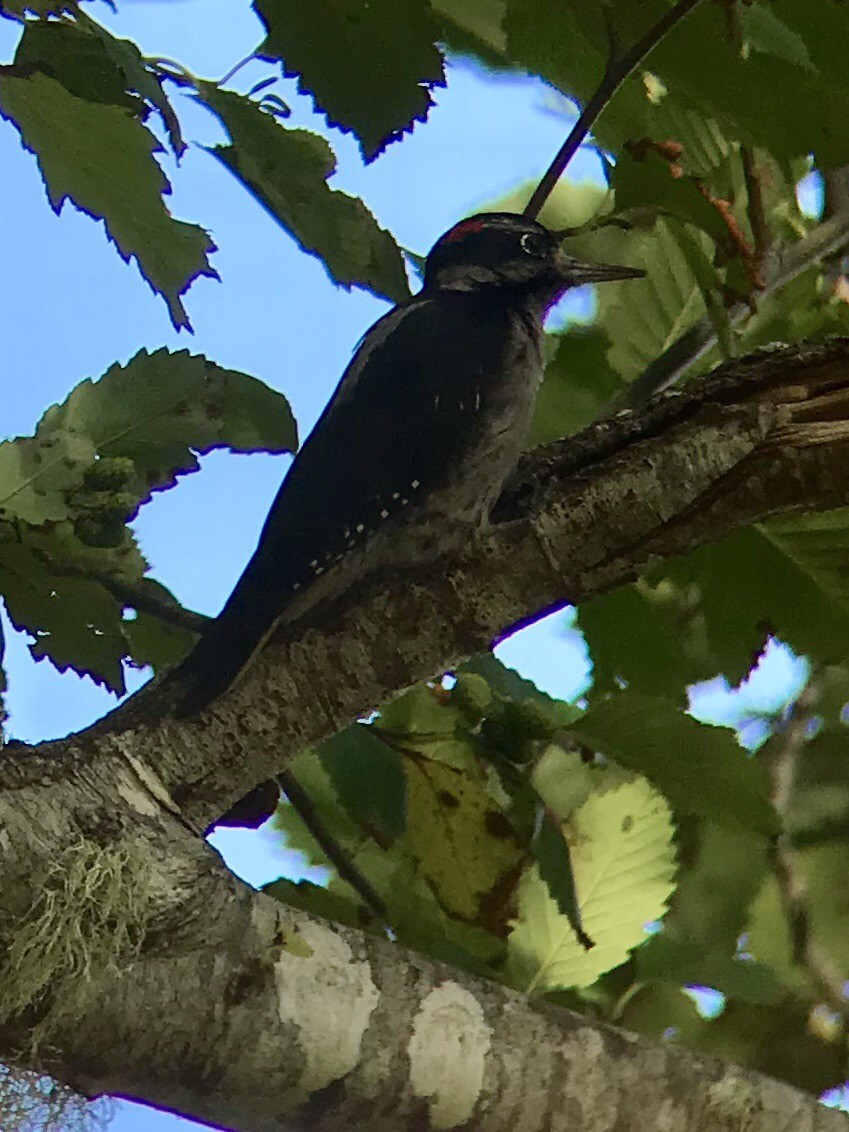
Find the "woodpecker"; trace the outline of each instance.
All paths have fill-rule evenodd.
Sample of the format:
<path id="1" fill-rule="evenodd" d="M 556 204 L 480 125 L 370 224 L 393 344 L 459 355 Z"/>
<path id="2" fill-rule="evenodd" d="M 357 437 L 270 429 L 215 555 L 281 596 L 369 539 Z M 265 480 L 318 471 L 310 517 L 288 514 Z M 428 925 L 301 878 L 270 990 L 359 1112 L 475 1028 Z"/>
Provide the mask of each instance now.
<path id="1" fill-rule="evenodd" d="M 257 548 L 225 606 L 181 666 L 182 715 L 200 710 L 230 687 L 277 625 L 297 617 L 319 601 L 342 592 L 364 573 L 379 567 L 435 561 L 458 550 L 481 531 L 507 476 L 515 467 L 527 435 L 543 372 L 542 323 L 549 308 L 569 287 L 637 277 L 645 273 L 626 267 L 581 262 L 562 251 L 560 236 L 534 221 L 509 213 L 490 213 L 461 221 L 439 239 L 426 259 L 423 290 L 379 319 L 361 340 L 330 401 L 284 479 L 263 528 Z"/>

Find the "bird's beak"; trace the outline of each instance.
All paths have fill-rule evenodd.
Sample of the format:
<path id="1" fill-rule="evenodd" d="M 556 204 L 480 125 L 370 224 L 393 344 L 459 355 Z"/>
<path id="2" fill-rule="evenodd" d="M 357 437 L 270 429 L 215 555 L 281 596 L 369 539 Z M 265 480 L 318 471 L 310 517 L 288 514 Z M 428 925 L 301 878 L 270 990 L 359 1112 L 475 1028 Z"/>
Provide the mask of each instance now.
<path id="1" fill-rule="evenodd" d="M 571 285 L 576 286 L 602 282 L 646 277 L 646 272 L 641 269 L 618 265 L 582 262 L 568 255 L 561 246 L 557 252 L 558 265 L 564 278 L 568 278 Z"/>

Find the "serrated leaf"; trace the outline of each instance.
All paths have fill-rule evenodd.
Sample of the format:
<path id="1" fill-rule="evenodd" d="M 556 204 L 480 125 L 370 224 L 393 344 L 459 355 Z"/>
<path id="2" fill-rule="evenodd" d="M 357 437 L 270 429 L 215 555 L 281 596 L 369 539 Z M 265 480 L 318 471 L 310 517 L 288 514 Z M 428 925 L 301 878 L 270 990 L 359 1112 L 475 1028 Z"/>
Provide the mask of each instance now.
<path id="1" fill-rule="evenodd" d="M 407 831 L 410 850 L 418 861 L 421 875 L 428 883 L 442 909 L 450 916 L 483 926 L 499 935 L 505 920 L 513 880 L 523 859 L 524 849 L 518 842 L 508 820 L 489 794 L 482 776 L 475 777 L 444 764 L 421 759 L 406 758 L 405 762 L 407 778 Z"/>
<path id="2" fill-rule="evenodd" d="M 729 730 L 700 724 L 662 697 L 622 691 L 599 702 L 568 730 L 570 735 L 587 746 L 650 778 L 679 812 L 704 816 L 716 821 L 738 823 L 747 828 L 767 834 L 774 833 L 778 824 L 770 802 L 765 770 L 740 748 Z"/>
<path id="3" fill-rule="evenodd" d="M 24 546 L 0 542 L 0 588 L 12 625 L 36 637 L 29 650 L 36 661 L 48 657 L 59 671 L 73 670 L 88 675 L 111 691 L 122 694 L 125 690 L 122 662 L 126 649 L 120 604 L 98 583 L 81 577 L 59 577 L 48 570 L 40 559 Z"/>
<path id="4" fill-rule="evenodd" d="M 285 878 L 281 878 L 262 886 L 262 891 L 287 906 L 297 908 L 312 915 L 361 930 L 366 929 L 373 918 L 373 913 L 356 900 L 350 891 L 330 891 L 326 888 L 307 881 L 293 882 Z"/>
<path id="5" fill-rule="evenodd" d="M 546 367 L 536 406 L 534 419 L 528 443 L 529 448 L 575 433 L 592 422 L 613 399 L 622 386 L 622 381 L 607 360 L 610 342 L 604 329 L 595 326 L 571 328 L 556 338 L 556 351 Z"/>
<path id="6" fill-rule="evenodd" d="M 565 831 L 571 847 L 573 873 L 583 927 L 596 945 L 588 951 L 582 947 L 567 919 L 559 912 L 535 866 L 526 873 L 519 885 L 519 917 L 508 940 L 510 973 L 513 983 L 527 992 L 592 985 L 600 975 L 625 961 L 631 950 L 645 939 L 645 925 L 662 917 L 674 887 L 675 859 L 672 818 L 665 800 L 640 778 L 606 793 L 593 795 L 573 816 Z"/>
<path id="7" fill-rule="evenodd" d="M 142 273 L 154 291 L 164 298 L 176 328 L 189 328 L 190 323 L 181 298 L 193 281 L 202 276 L 218 278 L 207 257 L 215 248 L 208 234 L 197 226 L 173 219 L 162 198 L 171 189 L 154 156 L 161 148 L 155 137 L 125 107 L 79 98 L 46 74 L 36 73 L 27 78 L 0 77 L 0 113 L 18 128 L 24 146 L 36 155 L 51 206 L 58 215 L 66 199 L 95 220 L 103 220 L 108 235 L 125 261 L 135 258 Z"/>
<path id="8" fill-rule="evenodd" d="M 849 634 L 849 608 L 833 597 L 841 583 L 845 512 L 839 511 L 807 519 L 783 521 L 763 528 L 750 527 L 668 566 L 663 574 L 680 586 L 697 585 L 711 649 L 731 684 L 743 678 L 769 635 L 778 636 L 799 653 L 810 653 L 820 661 L 839 661 L 846 657 Z"/>
<path id="9" fill-rule="evenodd" d="M 441 688 L 422 683 L 417 685 L 382 708 L 376 726 L 379 734 L 398 749 L 408 748 L 432 762 L 440 762 L 461 770 L 476 771 L 476 751 L 471 738 L 468 719 L 464 707 Z"/>
<path id="10" fill-rule="evenodd" d="M 787 27 L 772 9 L 760 3 L 743 4 L 740 9 L 741 30 L 744 42 L 748 49 L 768 54 L 811 71 L 816 71 L 807 46 L 801 35 Z"/>
<path id="11" fill-rule="evenodd" d="M 372 727 L 357 722 L 318 747 L 318 756 L 334 787 L 339 800 L 354 820 L 367 829 L 373 830 L 390 840 L 403 834 L 406 824 L 406 783 L 403 766 L 398 753 L 382 742 Z"/>
<path id="12" fill-rule="evenodd" d="M 89 16 L 86 20 L 85 26 L 93 36 L 99 40 L 107 56 L 120 72 L 128 90 L 134 91 L 158 112 L 166 129 L 172 150 L 178 158 L 183 155 L 187 147 L 183 139 L 179 121 L 172 105 L 165 93 L 160 78 L 148 65 L 137 45 L 130 40 L 114 36 Z"/>
<path id="13" fill-rule="evenodd" d="M 296 0 L 255 0 L 253 6 L 268 33 L 258 52 L 262 58 L 283 61 L 285 75 L 298 77 L 299 91 L 313 95 L 316 106 L 326 114 L 330 124 L 356 133 L 367 161 L 377 156 L 388 143 L 412 128 L 416 121 L 424 121 L 433 103 L 430 92 L 434 87 L 445 85 L 443 59 L 435 43 L 440 30 L 428 3 L 415 0 L 340 0 L 319 6 L 305 5 Z"/>
<path id="14" fill-rule="evenodd" d="M 124 458 L 133 462 L 123 490 L 137 506 L 149 499 L 152 491 L 174 486 L 178 476 L 198 469 L 197 454 L 223 447 L 236 451 L 290 452 L 297 444 L 296 426 L 285 398 L 250 376 L 221 368 L 201 356 L 161 349 L 150 355 L 143 349 L 126 366 L 113 365 L 97 382 L 87 379 L 76 386 L 65 401 L 46 410 L 33 437 L 0 443 L 0 516 L 14 517 L 36 524 L 68 518 L 76 512 L 71 492 L 83 490 L 85 474 L 98 458 Z"/>
<path id="15" fill-rule="evenodd" d="M 544 812 L 532 842 L 532 847 L 539 876 L 546 885 L 550 896 L 565 919 L 581 946 L 586 950 L 594 946 L 594 942 L 583 929 L 571 862 L 570 850 L 559 821 L 549 812 Z"/>
<path id="16" fill-rule="evenodd" d="M 16 65 L 37 69 L 57 80 L 71 94 L 90 102 L 103 102 L 125 107 L 138 116 L 143 108 L 141 101 L 127 90 L 123 74 L 110 58 L 101 41 L 72 23 L 38 20 L 28 21 L 15 56 Z"/>
<path id="17" fill-rule="evenodd" d="M 493 692 L 504 700 L 519 703 L 535 703 L 541 710 L 540 717 L 553 727 L 567 726 L 582 714 L 581 709 L 548 695 L 536 686 L 533 682 L 505 664 L 492 653 L 488 652 L 475 655 L 458 668 L 456 672 L 475 674 L 484 678 Z"/>
<path id="18" fill-rule="evenodd" d="M 326 140 L 305 130 L 285 128 L 276 118 L 245 97 L 207 84 L 199 84 L 198 95 L 219 118 L 231 136 L 233 145 L 217 146 L 210 150 L 247 188 L 278 223 L 293 235 L 303 250 L 320 258 L 332 280 L 343 286 L 362 285 L 399 303 L 410 295 L 403 259 L 393 238 L 377 221 L 362 201 L 328 185 L 327 180 L 335 170 L 335 156 Z"/>
<path id="19" fill-rule="evenodd" d="M 28 12 L 42 19 L 46 19 L 51 16 L 59 17 L 65 14 L 72 14 L 76 12 L 77 6 L 76 0 L 1 0 L 0 5 L 0 15 L 20 21 Z"/>

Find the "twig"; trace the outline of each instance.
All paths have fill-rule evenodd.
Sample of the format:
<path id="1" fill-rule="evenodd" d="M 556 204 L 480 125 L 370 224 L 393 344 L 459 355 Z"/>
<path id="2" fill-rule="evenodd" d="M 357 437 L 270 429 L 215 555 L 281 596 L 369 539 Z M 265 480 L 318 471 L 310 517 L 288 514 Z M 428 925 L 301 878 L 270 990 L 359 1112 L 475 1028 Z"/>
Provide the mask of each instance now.
<path id="1" fill-rule="evenodd" d="M 289 769 L 283 769 L 274 777 L 307 828 L 335 868 L 340 877 L 354 889 L 382 923 L 386 924 L 387 914 L 386 905 L 368 881 L 356 867 L 342 846 L 329 832 L 321 821 L 309 796 Z"/>
<path id="2" fill-rule="evenodd" d="M 639 406 L 655 394 L 673 385 L 686 371 L 715 346 L 717 339 L 713 323 L 707 318 L 703 318 L 678 338 L 634 380 L 611 408 L 611 412 Z M 849 245 L 849 207 L 822 223 L 804 238 L 769 256 L 765 265 L 766 285 L 761 296 L 766 297 L 779 290 L 815 263 L 840 251 Z M 747 304 L 741 302 L 732 307 L 728 316 L 732 327 L 737 325 L 751 313 Z"/>
<path id="3" fill-rule="evenodd" d="M 249 63 L 256 57 L 256 48 L 252 52 L 237 63 L 219 80 L 218 85 L 222 86 L 231 80 L 237 73 L 240 70 Z"/>
<path id="4" fill-rule="evenodd" d="M 755 251 L 754 266 L 756 275 L 762 275 L 764 261 L 770 250 L 770 226 L 766 222 L 766 214 L 763 202 L 763 187 L 761 181 L 761 173 L 758 169 L 751 146 L 740 145 L 740 160 L 743 164 L 743 176 L 746 183 L 746 211 L 752 231 L 752 240 Z"/>
<path id="5" fill-rule="evenodd" d="M 174 627 L 201 634 L 212 619 L 205 615 L 185 608 L 175 601 L 169 602 L 155 593 L 145 584 L 145 580 L 134 582 L 114 577 L 107 572 L 83 567 L 73 563 L 61 561 L 44 550 L 32 548 L 33 552 L 54 573 L 60 576 L 81 578 L 97 582 L 113 596 L 121 605 L 131 607 L 141 612 L 149 614 Z"/>
<path id="6" fill-rule="evenodd" d="M 798 866 L 797 853 L 786 833 L 782 833 L 777 840 L 772 856 L 773 871 L 778 885 L 782 906 L 790 935 L 793 961 L 806 972 L 812 983 L 829 1007 L 844 1020 L 844 1025 L 849 1019 L 849 1004 L 843 992 L 843 978 L 814 942 L 805 880 Z M 810 682 L 799 696 L 771 752 L 767 746 L 765 760 L 771 783 L 771 801 L 782 822 L 790 806 L 800 756 L 808 737 L 808 729 L 817 697 L 815 688 Z"/>
<path id="7" fill-rule="evenodd" d="M 674 27 L 698 4 L 701 0 L 679 0 L 631 49 L 623 54 L 611 50 L 600 84 L 582 111 L 564 143 L 534 191 L 524 211 L 524 216 L 536 218 L 563 172 L 602 112 L 623 83 Z"/>

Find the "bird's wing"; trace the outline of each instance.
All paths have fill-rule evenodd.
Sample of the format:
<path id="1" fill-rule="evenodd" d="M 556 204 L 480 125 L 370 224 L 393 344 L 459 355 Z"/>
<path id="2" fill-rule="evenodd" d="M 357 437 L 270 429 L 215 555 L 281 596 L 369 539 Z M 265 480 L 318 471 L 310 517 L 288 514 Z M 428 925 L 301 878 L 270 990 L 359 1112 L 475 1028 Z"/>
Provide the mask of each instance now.
<path id="1" fill-rule="evenodd" d="M 406 508 L 438 488 L 459 458 L 468 439 L 455 419 L 459 402 L 468 403 L 502 364 L 508 330 L 503 312 L 468 295 L 444 294 L 415 298 L 389 312 L 365 336 L 318 423 L 294 461 L 271 508 L 255 552 L 221 613 L 181 667 L 190 689 L 186 710 L 198 710 L 229 686 L 278 621 L 292 595 Z"/>

